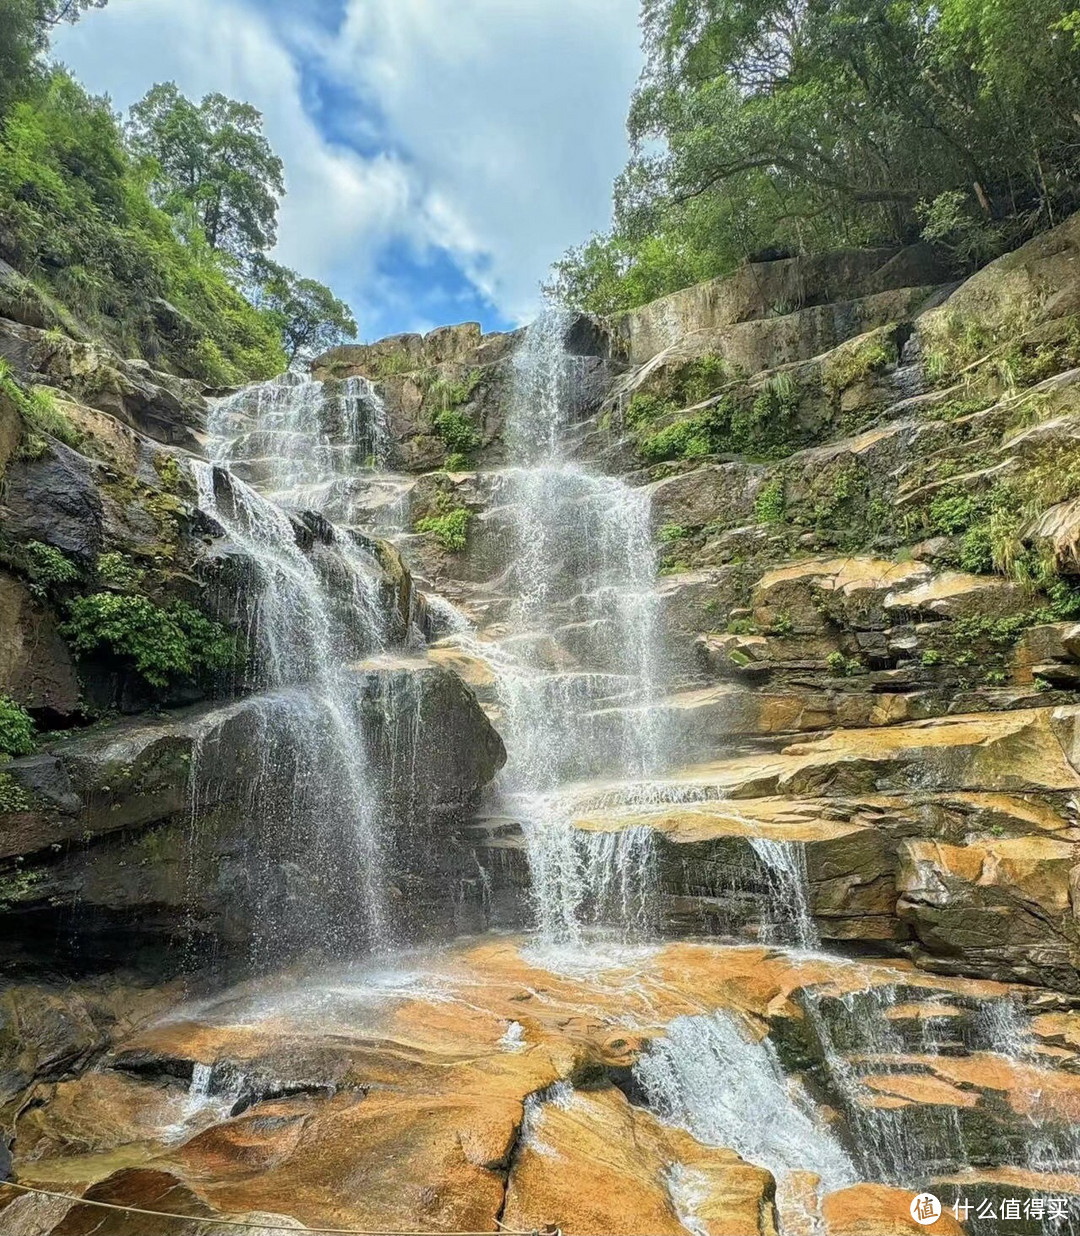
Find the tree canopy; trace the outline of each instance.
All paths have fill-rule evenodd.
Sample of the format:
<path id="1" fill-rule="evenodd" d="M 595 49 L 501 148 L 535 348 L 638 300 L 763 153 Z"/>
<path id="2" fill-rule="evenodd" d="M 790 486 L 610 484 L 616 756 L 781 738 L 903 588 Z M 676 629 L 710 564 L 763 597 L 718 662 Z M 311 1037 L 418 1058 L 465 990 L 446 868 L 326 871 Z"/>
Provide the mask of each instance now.
<path id="1" fill-rule="evenodd" d="M 132 106 L 127 131 L 132 150 L 152 161 L 152 189 L 156 202 L 181 222 L 195 221 L 212 249 L 228 254 L 242 268 L 274 246 L 279 198 L 285 193 L 283 163 L 273 152 L 263 132 L 261 114 L 252 106 L 213 92 L 196 105 L 181 94 L 174 82 L 157 83 L 140 102 Z"/>
<path id="2" fill-rule="evenodd" d="M 643 0 L 642 17 L 646 63 L 629 111 L 632 158 L 616 184 L 613 230 L 572 251 L 556 266 L 553 287 L 564 300 L 599 311 L 622 308 L 726 270 L 753 254 L 805 252 L 843 245 L 910 241 L 922 234 L 954 253 L 959 265 L 983 260 L 1078 206 L 1080 159 L 1080 15 L 1055 0 L 663 0 Z"/>
<path id="3" fill-rule="evenodd" d="M 290 365 L 299 360 L 308 360 L 338 344 L 357 337 L 357 324 L 347 304 L 335 297 L 329 288 L 313 279 L 300 277 L 295 271 L 266 260 L 259 274 L 261 288 L 260 303 L 279 318 L 286 355 Z"/>

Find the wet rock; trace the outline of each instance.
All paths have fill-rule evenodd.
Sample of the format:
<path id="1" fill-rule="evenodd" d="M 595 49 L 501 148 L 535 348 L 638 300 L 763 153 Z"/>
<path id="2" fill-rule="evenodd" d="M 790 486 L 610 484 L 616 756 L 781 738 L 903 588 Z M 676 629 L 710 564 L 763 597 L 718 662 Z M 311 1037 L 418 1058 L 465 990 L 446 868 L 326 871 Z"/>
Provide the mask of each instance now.
<path id="1" fill-rule="evenodd" d="M 58 442 L 50 441 L 45 453 L 40 458 L 16 460 L 9 465 L 0 507 L 5 533 L 18 540 L 37 541 L 52 545 L 88 564 L 93 562 L 102 550 L 104 542 L 103 524 L 104 510 L 101 488 L 106 479 L 103 468 Z"/>
<path id="2" fill-rule="evenodd" d="M 15 578 L 0 569 L 0 693 L 6 694 L 24 707 L 66 718 L 79 710 L 80 688 L 71 657 L 66 645 L 60 636 L 53 615 Z"/>
<path id="3" fill-rule="evenodd" d="M 1073 900 L 1080 876 L 1080 845 L 1037 836 L 972 842 L 959 847 L 931 841 L 908 840 L 901 844 L 897 879 L 900 896 L 897 910 L 938 965 L 989 977 L 1018 977 L 1062 990 L 1080 993 L 1080 932 Z"/>

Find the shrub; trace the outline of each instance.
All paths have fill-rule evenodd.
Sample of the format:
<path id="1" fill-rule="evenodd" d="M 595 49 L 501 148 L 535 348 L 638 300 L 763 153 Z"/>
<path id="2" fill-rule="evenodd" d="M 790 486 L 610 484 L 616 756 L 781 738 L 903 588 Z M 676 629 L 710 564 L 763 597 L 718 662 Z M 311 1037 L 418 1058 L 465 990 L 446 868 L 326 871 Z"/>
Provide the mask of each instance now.
<path id="1" fill-rule="evenodd" d="M 941 492 L 929 505 L 929 519 L 932 530 L 938 533 L 951 534 L 963 533 L 983 515 L 983 506 L 970 494 L 954 491 Z"/>
<path id="2" fill-rule="evenodd" d="M 123 592 L 137 590 L 145 579 L 145 571 L 135 566 L 127 556 L 119 552 L 111 551 L 99 556 L 96 563 L 96 570 L 99 582 L 106 587 Z"/>
<path id="3" fill-rule="evenodd" d="M 414 525 L 416 532 L 432 534 L 443 548 L 454 553 L 462 552 L 466 548 L 468 526 L 472 515 L 464 506 L 444 509 L 441 513 L 429 515 L 418 520 Z"/>
<path id="4" fill-rule="evenodd" d="M 638 429 L 666 415 L 675 410 L 675 405 L 655 394 L 639 390 L 632 395 L 625 412 L 625 422 L 630 428 Z"/>
<path id="5" fill-rule="evenodd" d="M 0 754 L 8 757 L 27 755 L 34 751 L 36 727 L 30 715 L 19 705 L 6 695 L 0 695 Z"/>
<path id="6" fill-rule="evenodd" d="M 689 531 L 685 526 L 673 523 L 669 523 L 662 526 L 657 533 L 658 539 L 661 543 L 670 543 L 682 540 L 689 536 Z"/>
<path id="7" fill-rule="evenodd" d="M 756 496 L 754 509 L 757 522 L 767 524 L 777 524 L 783 521 L 786 511 L 784 483 L 782 478 L 776 478 L 762 487 Z"/>
<path id="8" fill-rule="evenodd" d="M 447 472 L 460 472 L 469 469 L 469 460 L 465 454 L 458 452 L 453 452 L 447 457 L 444 467 Z"/>
<path id="9" fill-rule="evenodd" d="M 476 449 L 481 443 L 480 434 L 467 416 L 457 408 L 450 408 L 437 414 L 433 419 L 433 424 L 441 439 L 451 452 L 459 454 L 466 454 Z"/>
<path id="10" fill-rule="evenodd" d="M 827 656 L 826 663 L 830 673 L 840 677 L 850 677 L 862 671 L 862 664 L 856 659 L 846 657 L 842 652 L 834 651 Z"/>
<path id="11" fill-rule="evenodd" d="M 710 453 L 711 445 L 708 427 L 703 417 L 699 415 L 677 421 L 642 440 L 638 448 L 644 459 L 652 463 L 681 458 L 690 459 L 704 457 Z"/>
<path id="12" fill-rule="evenodd" d="M 77 653 L 86 654 L 104 646 L 114 655 L 132 664 L 136 670 L 151 686 L 165 689 L 173 679 L 193 679 L 202 671 L 224 669 L 236 663 L 237 651 L 235 638 L 223 627 L 184 602 L 174 602 L 168 609 L 157 606 L 146 597 L 103 592 L 77 598 L 69 604 L 69 620 L 61 629 Z"/>
<path id="13" fill-rule="evenodd" d="M 28 572 L 35 586 L 35 591 L 42 592 L 50 587 L 67 584 L 78 580 L 80 572 L 77 566 L 69 560 L 62 551 L 50 545 L 35 541 L 28 543 L 24 548 Z"/>

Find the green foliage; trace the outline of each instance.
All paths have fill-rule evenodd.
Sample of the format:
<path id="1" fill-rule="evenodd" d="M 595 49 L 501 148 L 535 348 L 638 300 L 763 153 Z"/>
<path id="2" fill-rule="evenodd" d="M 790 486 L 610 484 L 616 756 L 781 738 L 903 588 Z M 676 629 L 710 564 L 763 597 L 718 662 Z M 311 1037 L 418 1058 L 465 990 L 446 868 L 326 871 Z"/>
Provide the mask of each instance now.
<path id="1" fill-rule="evenodd" d="M 728 621 L 726 628 L 726 633 L 734 635 L 755 635 L 759 632 L 756 624 L 751 618 L 739 618 Z"/>
<path id="2" fill-rule="evenodd" d="M 26 561 L 26 569 L 32 581 L 33 591 L 42 594 L 50 588 L 73 583 L 80 578 L 80 572 L 77 566 L 69 560 L 62 551 L 53 546 L 35 541 L 26 544 L 23 548 Z"/>
<path id="3" fill-rule="evenodd" d="M 783 522 L 786 512 L 785 488 L 783 478 L 777 477 L 764 485 L 756 495 L 754 508 L 755 518 L 759 523 L 776 524 Z"/>
<path id="4" fill-rule="evenodd" d="M 769 628 L 769 633 L 778 636 L 784 636 L 791 635 L 794 631 L 794 624 L 790 614 L 785 611 L 780 611 L 775 616 Z"/>
<path id="5" fill-rule="evenodd" d="M 738 396 L 726 393 L 701 411 L 680 419 L 655 432 L 639 438 L 638 449 L 644 459 L 652 463 L 676 459 L 694 459 L 722 451 L 745 454 L 757 458 L 779 458 L 791 452 L 797 445 L 797 421 L 801 395 L 798 385 L 789 375 L 781 374 L 769 379 L 755 390 Z"/>
<path id="6" fill-rule="evenodd" d="M 285 366 L 276 319 L 255 309 L 229 282 L 230 271 L 197 228 L 178 236 L 170 217 L 155 207 L 148 194 L 145 169 L 131 157 L 107 100 L 92 98 L 63 70 L 39 74 L 25 85 L 25 93 L 5 111 L 0 128 L 0 227 L 6 259 L 68 307 L 89 327 L 100 332 L 124 354 L 142 356 L 218 386 L 271 377 Z"/>
<path id="7" fill-rule="evenodd" d="M 942 663 L 943 657 L 940 651 L 933 649 L 926 649 L 921 656 L 921 663 L 924 667 L 929 668 L 936 667 Z"/>
<path id="8" fill-rule="evenodd" d="M 867 338 L 857 340 L 836 350 L 823 369 L 822 380 L 826 390 L 834 396 L 839 394 L 851 386 L 885 370 L 897 362 L 897 352 L 895 341 L 888 327 L 875 332 Z"/>
<path id="9" fill-rule="evenodd" d="M 28 431 L 19 450 L 23 457 L 38 458 L 48 450 L 45 436 L 53 437 L 76 450 L 82 445 L 83 435 L 59 406 L 53 392 L 47 387 L 37 386 L 25 391 L 14 379 L 6 362 L 0 357 L 0 388 L 15 405 Z"/>
<path id="10" fill-rule="evenodd" d="M 408 351 L 402 349 L 388 351 L 380 355 L 375 359 L 374 366 L 376 377 L 381 379 L 415 372 L 416 366 L 415 361 Z"/>
<path id="11" fill-rule="evenodd" d="M 36 728 L 32 719 L 26 711 L 8 696 L 0 694 L 0 755 L 8 757 L 28 755 L 34 751 Z"/>
<path id="12" fill-rule="evenodd" d="M 651 0 L 641 7 L 646 63 L 630 108 L 631 160 L 616 183 L 612 231 L 570 251 L 554 268 L 552 288 L 567 304 L 600 313 L 627 308 L 712 276 L 730 272 L 747 258 L 813 252 L 866 243 L 905 242 L 921 232 L 963 270 L 1076 210 L 1080 197 L 1074 111 L 1080 88 L 1076 11 L 1064 0 L 832 0 L 794 5 L 785 0 Z"/>
<path id="13" fill-rule="evenodd" d="M 951 490 L 941 491 L 931 502 L 928 511 L 931 530 L 936 533 L 950 535 L 965 532 L 984 512 L 985 506 L 978 498 L 966 492 Z"/>
<path id="14" fill-rule="evenodd" d="M 448 378 L 437 378 L 429 388 L 429 396 L 442 408 L 431 419 L 437 433 L 450 451 L 457 455 L 467 455 L 476 450 L 482 440 L 476 427 L 461 409 L 471 398 L 481 377 L 478 370 L 474 370 L 455 382 Z"/>
<path id="15" fill-rule="evenodd" d="M 329 288 L 313 279 L 300 277 L 296 272 L 264 258 L 258 263 L 257 274 L 261 289 L 258 299 L 260 306 L 278 319 L 287 360 L 290 365 L 299 359 L 310 360 L 319 354 L 357 336 L 358 326 L 347 304 L 335 297 Z"/>
<path id="16" fill-rule="evenodd" d="M 136 591 L 144 582 L 146 572 L 133 564 L 128 556 L 120 552 L 110 551 L 99 556 L 96 563 L 96 570 L 99 583 L 105 588 L 122 592 Z"/>
<path id="17" fill-rule="evenodd" d="M 854 658 L 849 658 L 839 651 L 834 651 L 827 656 L 826 663 L 830 673 L 838 677 L 849 677 L 861 673 L 863 668 L 861 662 Z"/>
<path id="18" fill-rule="evenodd" d="M 464 551 L 467 545 L 467 535 L 471 514 L 466 507 L 451 507 L 444 509 L 439 513 L 426 516 L 417 520 L 414 526 L 416 531 L 433 535 L 441 546 L 450 552 L 458 553 Z"/>
<path id="19" fill-rule="evenodd" d="M 181 487 L 184 479 L 184 473 L 177 457 L 173 455 L 159 454 L 154 458 L 154 466 L 163 487 L 166 491 L 172 493 Z"/>
<path id="20" fill-rule="evenodd" d="M 645 460 L 652 463 L 682 458 L 687 459 L 700 458 L 709 454 L 713 448 L 709 417 L 702 415 L 697 415 L 677 421 L 639 441 L 639 452 Z"/>
<path id="21" fill-rule="evenodd" d="M 676 409 L 676 405 L 656 394 L 639 390 L 632 395 L 625 412 L 626 425 L 634 429 L 640 429 Z"/>
<path id="22" fill-rule="evenodd" d="M 659 530 L 657 534 L 658 539 L 661 543 L 668 544 L 681 541 L 685 539 L 689 536 L 689 529 L 682 525 L 670 523 L 662 526 Z"/>
<path id="23" fill-rule="evenodd" d="M 447 456 L 444 467 L 446 472 L 462 472 L 468 470 L 469 466 L 469 460 L 465 454 L 458 452 L 453 452 Z"/>
<path id="24" fill-rule="evenodd" d="M 102 592 L 77 598 L 69 604 L 69 619 L 61 630 L 77 653 L 89 654 L 104 646 L 111 654 L 131 663 L 151 687 L 166 688 L 172 680 L 191 680 L 204 671 L 225 669 L 235 664 L 237 657 L 236 640 L 227 630 L 186 603 L 177 601 L 167 608 L 159 607 L 143 596 Z"/>

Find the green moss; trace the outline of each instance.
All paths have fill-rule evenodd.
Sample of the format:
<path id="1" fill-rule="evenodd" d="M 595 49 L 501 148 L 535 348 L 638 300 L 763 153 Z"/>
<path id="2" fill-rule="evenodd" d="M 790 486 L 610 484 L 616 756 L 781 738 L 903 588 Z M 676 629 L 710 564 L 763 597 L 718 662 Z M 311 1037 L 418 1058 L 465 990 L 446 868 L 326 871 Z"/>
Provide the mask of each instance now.
<path id="1" fill-rule="evenodd" d="M 32 807 L 32 800 L 22 786 L 8 773 L 0 773 L 0 812 L 11 813 L 29 811 Z"/>
<path id="2" fill-rule="evenodd" d="M 34 723 L 27 711 L 6 695 L 0 695 L 0 755 L 8 757 L 28 755 L 34 751 L 36 728 Z"/>
<path id="3" fill-rule="evenodd" d="M 176 492 L 182 485 L 184 478 L 184 473 L 176 456 L 160 454 L 154 458 L 154 465 L 164 489 L 171 493 Z"/>
<path id="4" fill-rule="evenodd" d="M 69 619 L 61 630 L 76 652 L 85 655 L 104 647 L 112 654 L 130 663 L 151 686 L 164 689 L 173 680 L 191 680 L 204 671 L 221 670 L 236 664 L 237 641 L 226 629 L 183 602 L 175 602 L 167 609 L 158 606 L 145 597 L 103 592 L 77 598 L 69 604 Z"/>
<path id="5" fill-rule="evenodd" d="M 893 327 L 885 327 L 867 337 L 842 346 L 831 355 L 822 370 L 822 383 L 828 393 L 833 396 L 838 395 L 851 386 L 881 372 L 896 364 L 898 356 Z"/>
<path id="6" fill-rule="evenodd" d="M 755 622 L 749 618 L 739 618 L 730 620 L 726 626 L 726 633 L 734 635 L 754 635 L 758 634 L 758 628 Z"/>
<path id="7" fill-rule="evenodd" d="M 786 512 L 785 488 L 783 478 L 778 477 L 769 482 L 761 488 L 755 498 L 754 511 L 757 522 L 765 524 L 778 524 L 783 522 Z"/>
<path id="8" fill-rule="evenodd" d="M 780 611 L 775 616 L 769 628 L 769 634 L 780 636 L 786 636 L 791 635 L 794 631 L 794 624 L 790 614 L 785 611 Z"/>

